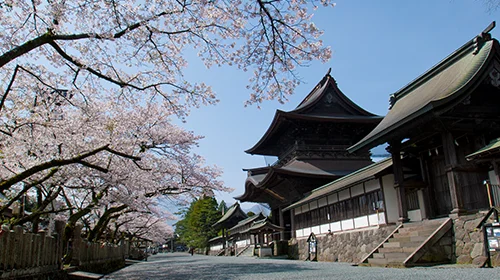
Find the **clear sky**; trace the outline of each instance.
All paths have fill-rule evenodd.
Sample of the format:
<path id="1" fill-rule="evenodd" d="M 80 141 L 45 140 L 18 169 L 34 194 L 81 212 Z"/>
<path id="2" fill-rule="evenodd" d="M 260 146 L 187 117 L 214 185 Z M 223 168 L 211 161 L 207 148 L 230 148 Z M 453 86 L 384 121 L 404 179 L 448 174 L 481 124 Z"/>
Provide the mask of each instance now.
<path id="1" fill-rule="evenodd" d="M 325 64 L 315 62 L 307 67 L 299 68 L 298 73 L 304 82 L 286 104 L 280 104 L 276 101 L 263 103 L 260 110 L 255 106 L 245 108 L 243 104 L 250 93 L 245 87 L 250 74 L 238 71 L 230 67 L 207 69 L 197 62 L 191 62 L 190 67 L 186 73 L 186 78 L 206 82 L 213 87 L 221 101 L 218 105 L 194 110 L 184 125 L 185 128 L 205 136 L 196 152 L 205 157 L 208 164 L 214 164 L 224 169 L 223 180 L 227 186 L 234 188 L 233 193 L 217 193 L 217 200 L 223 199 L 229 205 L 235 202 L 233 197 L 243 194 L 246 174 L 242 169 L 265 166 L 264 157 L 248 155 L 243 151 L 252 147 L 258 141 L 268 128 L 277 109 L 288 111 L 294 109 L 298 104 L 322 78 L 330 67 L 339 87 L 347 97 L 366 110 L 379 115 L 387 114 L 389 96 L 444 58 L 485 29 L 493 20 L 500 20 L 500 9 L 490 10 L 488 4 L 491 0 L 415 0 L 411 1 L 391 0 L 384 1 L 358 0 L 338 0 L 336 7 L 316 10 L 313 20 L 317 26 L 324 30 L 323 42 L 332 47 L 333 53 L 332 59 Z M 500 25 L 490 33 L 496 38 L 500 38 Z M 253 206 L 243 204 L 244 209 Z"/>

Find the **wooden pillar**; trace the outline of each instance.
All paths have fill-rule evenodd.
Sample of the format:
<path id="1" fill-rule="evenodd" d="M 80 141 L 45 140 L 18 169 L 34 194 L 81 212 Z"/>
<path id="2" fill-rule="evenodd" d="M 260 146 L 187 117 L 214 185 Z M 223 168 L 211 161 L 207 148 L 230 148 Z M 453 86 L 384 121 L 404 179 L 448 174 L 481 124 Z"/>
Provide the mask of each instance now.
<path id="1" fill-rule="evenodd" d="M 279 223 L 280 227 L 286 228 L 285 227 L 285 225 L 284 220 L 282 207 L 279 207 L 278 211 L 279 213 Z M 284 230 L 280 232 L 280 241 L 285 240 L 285 234 Z"/>
<path id="2" fill-rule="evenodd" d="M 397 191 L 399 217 L 398 221 L 402 223 L 409 221 L 408 216 L 407 203 L 406 196 L 406 192 L 403 181 L 404 181 L 404 176 L 402 163 L 401 156 L 401 143 L 402 142 L 399 141 L 390 143 L 390 151 L 392 156 L 395 187 Z"/>
<path id="3" fill-rule="evenodd" d="M 295 238 L 296 237 L 295 222 L 295 209 L 291 209 L 290 212 L 291 228 L 291 238 Z"/>
<path id="4" fill-rule="evenodd" d="M 457 171 L 454 170 L 458 163 L 457 159 L 456 150 L 453 135 L 449 132 L 442 132 L 442 142 L 445 160 L 446 170 L 449 188 L 451 201 L 453 210 L 452 208 L 451 214 L 458 214 L 463 212 L 463 200 L 461 196 L 458 181 L 458 176 Z"/>

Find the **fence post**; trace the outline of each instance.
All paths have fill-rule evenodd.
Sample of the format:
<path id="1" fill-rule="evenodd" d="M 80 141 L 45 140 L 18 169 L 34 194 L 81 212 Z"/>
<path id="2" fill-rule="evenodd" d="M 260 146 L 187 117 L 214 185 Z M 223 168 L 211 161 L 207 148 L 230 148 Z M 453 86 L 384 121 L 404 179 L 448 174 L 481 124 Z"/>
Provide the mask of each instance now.
<path id="1" fill-rule="evenodd" d="M 82 240 L 81 236 L 81 232 L 83 225 L 79 224 L 76 224 L 74 228 L 72 239 L 72 252 L 73 250 L 72 256 L 71 265 L 77 266 L 80 265 L 81 253 Z"/>

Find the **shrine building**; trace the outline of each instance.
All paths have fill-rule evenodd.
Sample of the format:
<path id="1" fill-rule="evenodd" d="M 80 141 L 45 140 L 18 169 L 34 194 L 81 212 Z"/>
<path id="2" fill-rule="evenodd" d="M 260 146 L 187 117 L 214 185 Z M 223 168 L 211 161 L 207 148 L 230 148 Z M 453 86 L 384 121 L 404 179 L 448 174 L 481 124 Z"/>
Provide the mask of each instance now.
<path id="1" fill-rule="evenodd" d="M 484 242 L 481 230 L 486 222 L 495 221 L 494 208 L 500 206 L 499 168 L 500 138 L 500 46 L 496 39 L 490 37 L 493 24 L 424 73 L 390 96 L 390 109 L 385 117 L 376 116 L 360 108 L 342 94 L 333 78 L 328 73 L 295 110 L 288 112 L 278 111 L 265 135 L 246 153 L 278 156 L 278 161 L 271 166 L 249 169 L 245 185 L 245 193 L 237 198 L 241 201 L 267 203 L 272 208 L 272 221 L 285 229 L 279 238 L 289 241 L 288 256 L 304 260 L 339 261 L 370 265 L 414 266 L 441 263 L 469 263 L 480 264 L 485 262 L 485 244 L 493 251 L 500 248 L 493 248 L 500 240 Z M 390 157 L 375 163 L 371 162 L 369 149 L 386 143 Z M 500 265 L 500 256 L 496 260 Z"/>

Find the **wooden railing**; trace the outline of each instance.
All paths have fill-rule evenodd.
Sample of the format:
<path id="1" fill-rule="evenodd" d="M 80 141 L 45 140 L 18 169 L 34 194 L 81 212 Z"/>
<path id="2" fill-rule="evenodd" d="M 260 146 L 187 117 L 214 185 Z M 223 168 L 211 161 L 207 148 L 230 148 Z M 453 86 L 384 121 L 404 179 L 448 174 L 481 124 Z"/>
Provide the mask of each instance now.
<path id="1" fill-rule="evenodd" d="M 490 208 L 495 207 L 499 207 L 500 205 L 500 185 L 496 184 L 491 184 L 490 181 L 486 180 L 485 179 L 484 184 L 487 189 L 488 199 L 490 207 Z"/>

